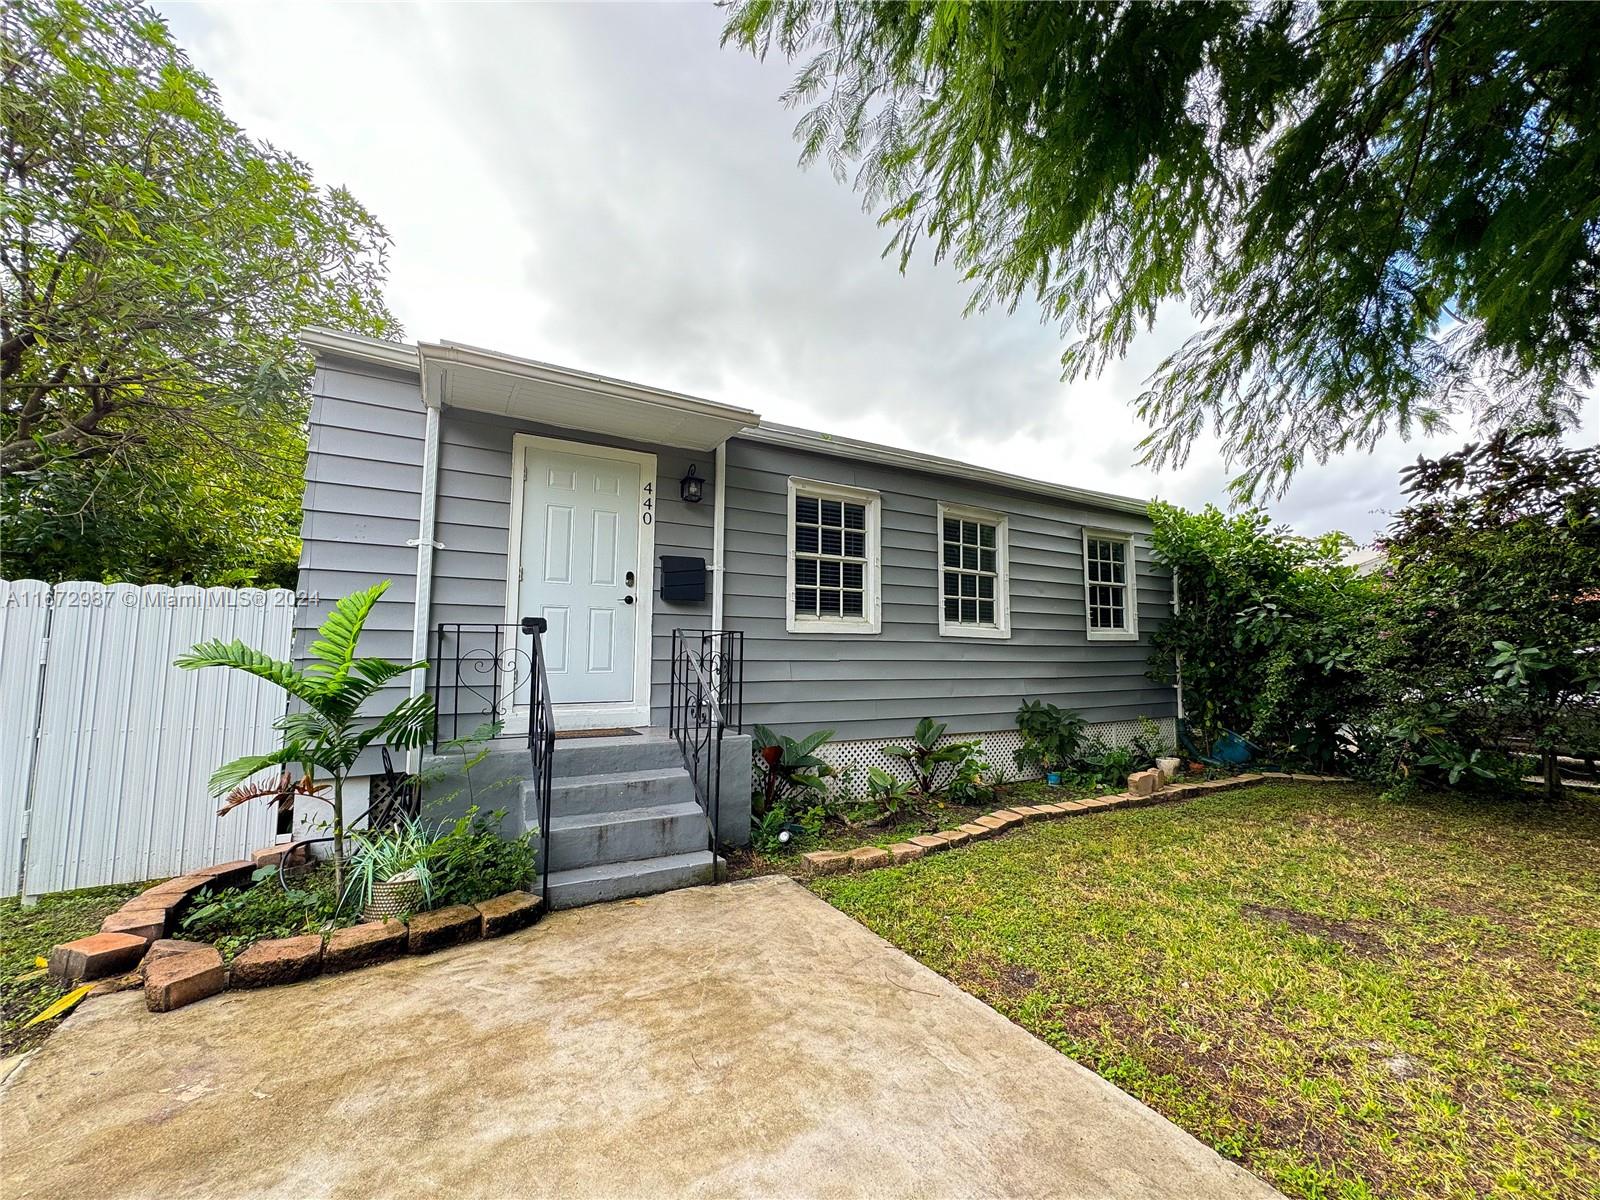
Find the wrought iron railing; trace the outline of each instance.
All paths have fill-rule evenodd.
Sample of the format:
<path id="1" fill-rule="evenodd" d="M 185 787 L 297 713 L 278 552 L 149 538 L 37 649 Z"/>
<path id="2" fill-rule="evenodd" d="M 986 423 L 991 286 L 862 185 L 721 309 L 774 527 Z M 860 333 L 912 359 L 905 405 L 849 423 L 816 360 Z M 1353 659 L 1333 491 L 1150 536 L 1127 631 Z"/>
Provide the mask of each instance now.
<path id="1" fill-rule="evenodd" d="M 550 813 L 556 726 L 542 640 L 548 625 L 543 617 L 525 617 L 518 623 L 442 623 L 435 627 L 429 663 L 436 708 L 434 747 L 436 753 L 443 743 L 474 735 L 487 725 L 494 727 L 494 739 L 526 738 L 531 764 L 538 832 L 541 894 L 548 908 L 548 874 Z M 527 730 L 520 728 L 525 713 Z"/>
<path id="2" fill-rule="evenodd" d="M 522 737 L 518 710 L 531 709 L 531 698 L 540 666 L 537 643 L 526 632 L 527 618 L 521 623 L 442 623 L 436 626 L 429 658 L 431 681 L 436 701 L 434 749 L 437 753 L 441 743 L 470 736 L 486 725 L 498 725 L 497 738 L 510 739 Z"/>
<path id="3" fill-rule="evenodd" d="M 696 800 L 709 820 L 708 847 L 715 861 L 720 848 L 719 831 L 722 743 L 726 729 L 742 730 L 743 661 L 743 633 L 677 629 L 672 633 L 669 702 L 669 730 L 679 747 L 693 785 Z"/>
<path id="4" fill-rule="evenodd" d="M 549 910 L 550 814 L 556 734 L 555 717 L 542 640 L 548 624 L 544 618 L 528 617 L 521 621 L 521 631 L 532 639 L 533 678 L 530 682 L 530 703 L 528 739 L 538 822 L 540 890 L 544 911 Z"/>

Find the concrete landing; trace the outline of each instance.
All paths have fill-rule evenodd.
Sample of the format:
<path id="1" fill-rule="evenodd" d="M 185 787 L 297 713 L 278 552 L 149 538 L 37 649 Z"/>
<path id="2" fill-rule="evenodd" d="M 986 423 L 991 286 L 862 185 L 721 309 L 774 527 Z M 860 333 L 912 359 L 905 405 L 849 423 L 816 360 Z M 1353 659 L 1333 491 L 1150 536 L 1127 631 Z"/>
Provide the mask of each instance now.
<path id="1" fill-rule="evenodd" d="M 889 1197 L 1272 1198 L 1278 1193 L 786 879 L 766 878 L 553 914 L 535 928 L 498 940 L 287 987 L 223 995 L 168 1015 L 147 1014 L 138 991 L 92 999 L 0 1089 L 0 1194 L 8 1197 L 325 1197 L 702 1196 Z"/>

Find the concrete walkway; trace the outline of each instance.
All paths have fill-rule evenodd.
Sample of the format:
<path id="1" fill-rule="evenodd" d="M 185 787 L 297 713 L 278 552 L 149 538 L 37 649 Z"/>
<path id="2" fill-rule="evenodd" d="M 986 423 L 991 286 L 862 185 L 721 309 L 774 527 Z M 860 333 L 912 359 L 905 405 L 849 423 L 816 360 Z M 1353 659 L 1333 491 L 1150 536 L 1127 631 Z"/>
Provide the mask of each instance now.
<path id="1" fill-rule="evenodd" d="M 0 1194 L 6 1197 L 396 1197 L 938 1196 L 1182 1197 L 1276 1197 L 1276 1192 L 786 879 L 770 878 L 555 914 L 534 929 L 497 941 L 284 988 L 224 995 L 162 1017 L 145 1013 L 140 992 L 93 999 L 5 1083 L 0 1105 L 4 1144 Z"/>

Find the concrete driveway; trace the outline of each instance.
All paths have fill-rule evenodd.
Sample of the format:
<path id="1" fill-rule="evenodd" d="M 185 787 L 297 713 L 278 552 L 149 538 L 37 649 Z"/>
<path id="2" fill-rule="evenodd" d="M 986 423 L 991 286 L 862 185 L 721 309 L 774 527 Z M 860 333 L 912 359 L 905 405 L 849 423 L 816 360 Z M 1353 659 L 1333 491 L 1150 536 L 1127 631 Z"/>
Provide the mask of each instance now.
<path id="1" fill-rule="evenodd" d="M 767 878 L 566 912 L 506 939 L 284 988 L 224 995 L 169 1015 L 148 1015 L 138 992 L 93 999 L 5 1083 L 0 1108 L 5 1142 L 0 1192 L 4 1197 L 366 1197 L 977 1196 L 1273 1198 L 1275 1191 L 786 879 Z"/>

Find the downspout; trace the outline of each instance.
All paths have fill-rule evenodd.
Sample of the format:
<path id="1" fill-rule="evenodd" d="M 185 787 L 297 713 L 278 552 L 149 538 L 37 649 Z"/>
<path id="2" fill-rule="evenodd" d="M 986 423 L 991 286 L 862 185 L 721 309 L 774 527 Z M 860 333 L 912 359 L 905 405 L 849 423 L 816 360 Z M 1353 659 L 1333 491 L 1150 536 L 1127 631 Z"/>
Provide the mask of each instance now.
<path id="1" fill-rule="evenodd" d="M 425 430 L 418 535 L 414 542 L 417 552 L 412 654 L 413 663 L 427 659 L 431 622 L 431 592 L 434 552 L 438 546 L 435 537 L 441 409 L 441 397 L 430 393 L 426 363 L 422 367 L 422 398 L 425 409 Z M 410 674 L 410 694 L 415 697 L 426 689 L 428 671 L 419 669 Z M 414 774 L 419 767 L 420 749 L 413 749 L 407 752 L 407 771 Z"/>
<path id="2" fill-rule="evenodd" d="M 1178 721 L 1182 722 L 1185 717 L 1182 667 L 1183 659 L 1181 650 L 1175 654 L 1175 673 L 1177 716 Z M 1179 574 L 1177 567 L 1172 568 L 1172 592 L 1171 607 L 1175 617 L 1180 611 Z"/>
<path id="3" fill-rule="evenodd" d="M 712 597 L 711 628 L 714 632 L 723 629 L 724 607 L 725 498 L 727 438 L 716 447 L 714 463 L 713 500 Z"/>

